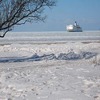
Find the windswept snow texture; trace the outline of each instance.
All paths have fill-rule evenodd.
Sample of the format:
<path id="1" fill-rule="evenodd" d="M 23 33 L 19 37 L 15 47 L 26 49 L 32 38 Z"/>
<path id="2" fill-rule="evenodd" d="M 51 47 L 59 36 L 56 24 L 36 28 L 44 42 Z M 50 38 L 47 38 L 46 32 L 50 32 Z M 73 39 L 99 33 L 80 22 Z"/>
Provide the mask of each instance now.
<path id="1" fill-rule="evenodd" d="M 44 43 L 38 44 L 40 43 L 26 44 L 4 44 L 0 45 L 0 100 L 100 100 L 100 42 L 66 42 L 62 43 Z"/>

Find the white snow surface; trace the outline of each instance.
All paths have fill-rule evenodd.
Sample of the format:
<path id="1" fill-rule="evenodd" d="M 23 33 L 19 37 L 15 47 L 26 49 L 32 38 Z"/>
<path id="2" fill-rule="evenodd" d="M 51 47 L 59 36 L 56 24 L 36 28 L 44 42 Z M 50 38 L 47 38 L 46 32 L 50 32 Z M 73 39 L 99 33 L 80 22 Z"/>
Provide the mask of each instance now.
<path id="1" fill-rule="evenodd" d="M 1 44 L 0 47 L 0 100 L 100 100 L 100 41 L 95 42 L 91 41 L 93 42 L 74 42 L 54 43 L 41 43 L 15 44 Z"/>

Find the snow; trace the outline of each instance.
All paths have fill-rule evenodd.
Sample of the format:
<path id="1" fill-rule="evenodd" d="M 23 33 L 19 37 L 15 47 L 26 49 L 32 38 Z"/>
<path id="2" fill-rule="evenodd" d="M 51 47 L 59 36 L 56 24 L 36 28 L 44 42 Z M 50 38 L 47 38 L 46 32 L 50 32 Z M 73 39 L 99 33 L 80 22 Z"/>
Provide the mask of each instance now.
<path id="1" fill-rule="evenodd" d="M 80 41 L 76 42 L 45 43 L 29 43 L 19 44 L 21 43 L 1 44 L 0 47 L 0 100 L 100 100 L 100 42 L 98 41 L 84 42 Z"/>

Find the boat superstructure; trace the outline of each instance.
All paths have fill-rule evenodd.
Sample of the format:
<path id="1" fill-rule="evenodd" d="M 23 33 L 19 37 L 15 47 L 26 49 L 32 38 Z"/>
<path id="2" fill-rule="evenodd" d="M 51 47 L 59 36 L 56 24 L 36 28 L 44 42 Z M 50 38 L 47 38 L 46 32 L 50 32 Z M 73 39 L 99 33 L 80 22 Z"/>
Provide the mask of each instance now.
<path id="1" fill-rule="evenodd" d="M 70 32 L 82 32 L 82 28 L 78 25 L 76 21 L 75 22 L 73 25 L 70 25 L 66 26 L 67 31 Z"/>

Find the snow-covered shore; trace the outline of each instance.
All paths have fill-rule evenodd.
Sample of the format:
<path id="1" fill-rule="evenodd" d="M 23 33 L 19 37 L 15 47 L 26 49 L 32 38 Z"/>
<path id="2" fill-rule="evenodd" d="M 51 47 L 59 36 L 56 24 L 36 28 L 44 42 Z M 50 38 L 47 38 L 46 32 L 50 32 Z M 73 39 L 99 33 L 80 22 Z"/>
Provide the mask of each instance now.
<path id="1" fill-rule="evenodd" d="M 14 44 L 1 44 L 0 47 L 0 100 L 100 100 L 100 43 L 99 41 L 91 42 L 84 42 L 80 41 L 82 42 L 78 42 L 46 43 L 42 43 L 18 44 L 20 43 Z"/>

